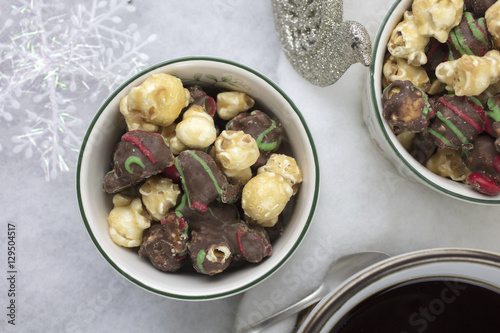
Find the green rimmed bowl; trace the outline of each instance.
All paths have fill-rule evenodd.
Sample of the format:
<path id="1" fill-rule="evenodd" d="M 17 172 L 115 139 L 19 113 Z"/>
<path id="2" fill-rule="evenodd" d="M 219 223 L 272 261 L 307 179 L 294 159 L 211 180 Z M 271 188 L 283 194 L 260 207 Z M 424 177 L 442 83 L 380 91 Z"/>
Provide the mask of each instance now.
<path id="1" fill-rule="evenodd" d="M 317 204 L 319 192 L 319 163 L 313 139 L 304 119 L 300 112 L 291 100 L 277 85 L 260 73 L 243 65 L 224 59 L 205 57 L 189 57 L 162 62 L 147 69 L 132 77 L 111 94 L 98 111 L 88 129 L 81 147 L 77 168 L 77 177 L 76 181 L 78 202 L 83 221 L 92 241 L 105 260 L 124 277 L 136 285 L 156 294 L 176 299 L 187 300 L 206 300 L 222 298 L 237 294 L 249 289 L 268 278 L 275 272 L 292 256 L 307 233 Z M 130 88 L 138 85 L 152 74 L 161 72 L 177 76 L 186 84 L 200 84 L 222 89 L 242 91 L 252 96 L 257 104 L 280 120 L 285 130 L 283 148 L 296 159 L 303 172 L 303 182 L 298 193 L 285 213 L 286 225 L 283 235 L 274 242 L 272 255 L 258 264 L 250 264 L 233 271 L 227 271 L 211 277 L 195 273 L 165 273 L 154 268 L 149 261 L 139 257 L 136 250 L 124 248 L 113 243 L 108 233 L 107 217 L 112 207 L 112 197 L 102 191 L 102 181 L 109 168 L 109 162 L 115 145 L 126 129 L 125 122 L 119 110 L 119 102 L 128 92 Z"/>
<path id="2" fill-rule="evenodd" d="M 500 196 L 487 196 L 476 191 L 468 185 L 439 176 L 430 171 L 414 159 L 404 148 L 393 133 L 390 127 L 383 117 L 381 100 L 382 94 L 382 70 L 388 42 L 395 26 L 402 20 L 403 14 L 406 10 L 411 10 L 413 0 L 398 0 L 393 3 L 383 20 L 375 37 L 372 54 L 372 61 L 368 80 L 366 97 L 364 101 L 364 117 L 369 131 L 376 145 L 383 155 L 394 164 L 400 174 L 412 180 L 416 181 L 445 195 L 468 202 L 483 204 L 500 204 Z"/>

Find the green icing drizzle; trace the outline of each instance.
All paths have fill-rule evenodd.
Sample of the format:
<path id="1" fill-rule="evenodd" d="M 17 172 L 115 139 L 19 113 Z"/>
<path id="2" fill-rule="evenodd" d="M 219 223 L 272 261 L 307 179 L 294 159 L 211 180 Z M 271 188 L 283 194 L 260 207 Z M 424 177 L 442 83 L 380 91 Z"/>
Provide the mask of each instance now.
<path id="1" fill-rule="evenodd" d="M 165 137 L 161 135 L 162 138 L 166 146 L 170 148 L 169 142 L 168 141 Z"/>
<path id="2" fill-rule="evenodd" d="M 125 162 L 125 167 L 128 173 L 129 172 L 131 175 L 133 172 L 130 166 L 131 164 L 135 164 L 139 165 L 142 169 L 145 169 L 145 165 L 144 164 L 140 158 L 136 156 L 129 156 Z"/>
<path id="3" fill-rule="evenodd" d="M 484 17 L 479 18 L 476 23 L 473 16 L 470 12 L 465 12 L 464 14 L 466 18 L 471 31 L 473 33 L 474 37 L 481 41 L 484 45 L 488 45 L 488 42 L 483 31 L 486 31 L 485 21 Z M 482 29 L 477 28 L 478 24 L 481 28 Z"/>
<path id="4" fill-rule="evenodd" d="M 181 211 L 185 206 L 186 202 L 187 194 L 183 194 L 182 198 L 180 203 L 175 210 L 175 213 L 178 218 L 179 218 L 183 217 L 183 213 L 182 215 Z"/>
<path id="5" fill-rule="evenodd" d="M 456 148 L 457 146 L 453 144 L 443 136 L 439 133 L 435 131 L 432 129 L 428 128 L 428 132 L 439 139 L 441 141 L 447 146 L 450 147 L 454 147 Z"/>
<path id="6" fill-rule="evenodd" d="M 438 111 L 437 116 L 446 126 L 450 128 L 455 135 L 459 138 L 461 142 L 465 144 L 470 142 L 467 139 L 459 129 L 449 120 L 444 117 L 440 111 L 439 113 Z"/>
<path id="7" fill-rule="evenodd" d="M 197 260 L 196 258 L 197 265 L 201 272 L 204 272 L 203 263 L 205 259 L 206 255 L 205 249 L 204 251 L 203 249 L 199 251 L 197 255 Z"/>
<path id="8" fill-rule="evenodd" d="M 187 196 L 187 199 L 190 206 L 189 198 L 189 194 L 188 187 L 186 186 L 184 174 L 179 161 L 177 156 L 177 158 L 175 158 L 174 163 L 180 175 L 180 178 L 183 185 L 183 187 L 185 194 L 182 199 L 185 206 L 185 199 Z M 176 213 L 177 215 L 177 210 Z"/>
<path id="9" fill-rule="evenodd" d="M 427 117 L 430 111 L 432 110 L 428 99 L 428 95 L 421 89 L 415 86 L 415 88 L 419 90 L 421 93 L 421 95 L 424 100 L 425 107 L 424 108 L 422 112 L 422 123 L 424 123 L 427 121 Z"/>
<path id="10" fill-rule="evenodd" d="M 500 108 L 496 103 L 495 99 L 490 97 L 487 101 L 487 106 L 489 110 L 490 111 L 486 111 L 485 109 L 485 112 L 489 117 L 495 121 L 500 121 Z"/>
<path id="11" fill-rule="evenodd" d="M 449 38 L 451 39 L 452 43 L 456 48 L 460 54 L 466 54 L 471 55 L 473 54 L 471 50 L 465 45 L 465 41 L 462 34 L 459 33 L 458 29 L 453 29 L 449 34 Z"/>
<path id="12" fill-rule="evenodd" d="M 216 189 L 219 194 L 219 200 L 222 192 L 222 191 L 212 171 L 208 165 L 197 155 L 192 151 L 187 151 L 195 160 L 199 162 L 208 174 L 213 182 Z"/>
<path id="13" fill-rule="evenodd" d="M 484 18 L 481 18 L 476 21 L 473 16 L 470 12 L 465 12 L 464 15 L 467 21 L 467 23 L 474 37 L 486 46 L 489 44 L 484 33 L 486 30 L 485 22 Z M 456 48 L 460 54 L 475 55 L 472 51 L 466 44 L 465 38 L 459 31 L 458 26 L 449 33 L 449 37 L 452 43 Z M 454 60 L 451 56 L 449 60 Z M 450 56 L 452 54 L 450 51 Z"/>
<path id="14" fill-rule="evenodd" d="M 265 130 L 265 131 L 260 134 L 256 141 L 259 149 L 266 151 L 270 151 L 276 148 L 278 144 L 278 142 L 276 141 L 268 143 L 262 143 L 262 141 L 266 135 L 276 128 L 276 123 L 275 121 L 268 117 L 268 118 L 271 122 L 271 126 Z"/>
<path id="15" fill-rule="evenodd" d="M 468 99 L 480 107 L 483 108 L 483 104 L 479 101 L 479 99 L 473 96 L 467 96 Z"/>

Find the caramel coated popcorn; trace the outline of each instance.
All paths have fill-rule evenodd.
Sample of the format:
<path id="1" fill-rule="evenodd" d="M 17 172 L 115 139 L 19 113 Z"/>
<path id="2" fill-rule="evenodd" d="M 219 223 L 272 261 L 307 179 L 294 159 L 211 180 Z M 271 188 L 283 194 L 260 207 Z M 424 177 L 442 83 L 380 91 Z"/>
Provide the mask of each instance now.
<path id="1" fill-rule="evenodd" d="M 459 96 L 472 96 L 479 95 L 485 91 L 492 84 L 497 83 L 500 79 L 500 52 L 496 50 L 492 50 L 482 57 L 468 55 L 464 55 L 460 58 L 456 60 L 441 63 L 436 69 L 436 75 L 440 81 L 447 84 L 446 89 L 453 91 Z"/>
<path id="2" fill-rule="evenodd" d="M 240 113 L 248 110 L 255 105 L 255 101 L 251 97 L 246 94 L 242 92 L 234 91 L 227 91 L 217 94 L 217 113 L 221 119 L 226 120 L 233 118 Z"/>
<path id="3" fill-rule="evenodd" d="M 488 30 L 493 39 L 495 45 L 498 49 L 500 46 L 500 3 L 498 1 L 494 4 L 486 11 L 485 16 L 486 21 Z"/>
<path id="4" fill-rule="evenodd" d="M 213 119 L 212 117 L 205 112 L 201 106 L 197 105 L 192 105 L 184 114 L 183 119 L 176 127 L 176 136 L 182 144 L 190 148 L 201 149 L 207 148 L 209 146 L 215 141 L 217 134 Z"/>
<path id="5" fill-rule="evenodd" d="M 166 138 L 169 144 L 170 149 L 174 155 L 177 155 L 188 148 L 187 146 L 182 143 L 176 135 L 176 128 L 177 124 L 174 123 L 166 127 L 163 127 L 160 132 L 161 135 Z"/>
<path id="6" fill-rule="evenodd" d="M 109 214 L 108 218 L 109 228 L 109 233 L 112 240 L 118 245 L 126 247 L 138 247 L 142 242 L 143 231 L 151 226 L 151 218 L 144 208 L 140 198 L 135 198 L 121 194 L 117 194 L 113 196 L 113 203 L 114 207 Z"/>
<path id="7" fill-rule="evenodd" d="M 238 181 L 245 183 L 252 177 L 252 173 L 250 167 L 256 162 L 260 155 L 260 151 L 254 138 L 242 131 L 230 131 L 226 130 L 221 132 L 214 144 L 216 160 L 220 163 L 223 172 L 229 177 Z"/>
<path id="8" fill-rule="evenodd" d="M 431 83 L 427 73 L 423 67 L 419 66 L 413 66 L 408 63 L 407 59 L 391 56 L 387 58 L 387 59 L 383 67 L 383 73 L 385 80 L 384 84 L 384 88 L 391 84 L 393 82 L 398 80 L 403 81 L 409 80 L 416 86 L 426 92 L 430 89 Z"/>
<path id="9" fill-rule="evenodd" d="M 412 7 L 413 14 L 415 17 L 415 22 L 418 27 L 419 32 L 422 36 L 433 37 L 437 39 L 440 43 L 445 43 L 452 28 L 458 25 L 463 14 L 464 0 L 414 0 Z"/>
<path id="10" fill-rule="evenodd" d="M 256 176 L 251 179 L 243 188 L 242 199 L 242 207 L 247 219 L 251 223 L 258 224 L 267 227 L 274 226 L 278 220 L 278 217 L 292 196 L 296 194 L 298 185 L 302 182 L 302 173 L 294 158 L 283 154 L 273 154 L 265 165 L 259 168 Z"/>
<path id="11" fill-rule="evenodd" d="M 393 31 L 390 39 L 388 43 L 388 50 L 393 56 L 407 59 L 409 65 L 418 66 L 425 64 L 427 62 L 427 58 L 425 54 L 425 48 L 429 41 L 429 37 L 424 36 L 419 33 L 417 24 L 414 15 L 409 11 L 405 11 L 403 21 L 399 23 Z"/>
<path id="12" fill-rule="evenodd" d="M 131 88 L 127 100 L 127 104 L 129 112 L 140 114 L 141 117 L 144 121 L 161 126 L 167 126 L 173 123 L 184 107 L 188 106 L 190 94 L 188 90 L 184 88 L 180 79 L 168 74 L 159 73 L 150 75 L 140 86 Z"/>
<path id="13" fill-rule="evenodd" d="M 302 181 L 302 172 L 294 158 L 283 154 L 273 154 L 269 159 L 265 165 L 259 168 L 258 173 L 266 172 L 270 172 L 274 173 L 283 177 L 294 190 L 294 194 L 297 192 L 298 186 Z"/>
<path id="14" fill-rule="evenodd" d="M 279 216 L 292 196 L 294 192 L 289 183 L 281 176 L 273 172 L 263 172 L 249 180 L 243 189 L 242 196 L 242 207 L 249 222 L 261 225 L 267 227 L 273 227 L 277 222 Z"/>
<path id="15" fill-rule="evenodd" d="M 140 186 L 139 191 L 141 195 L 142 201 L 148 212 L 154 220 L 159 221 L 163 220 L 168 213 L 177 203 L 177 199 L 181 192 L 179 186 L 172 181 L 171 179 L 159 176 L 155 176 L 146 180 L 143 185 Z"/>
<path id="16" fill-rule="evenodd" d="M 471 173 L 466 166 L 462 163 L 460 151 L 447 148 L 438 149 L 434 155 L 427 161 L 426 166 L 429 170 L 438 175 L 444 177 L 449 178 L 453 180 L 463 182 L 467 182 L 467 178 Z"/>

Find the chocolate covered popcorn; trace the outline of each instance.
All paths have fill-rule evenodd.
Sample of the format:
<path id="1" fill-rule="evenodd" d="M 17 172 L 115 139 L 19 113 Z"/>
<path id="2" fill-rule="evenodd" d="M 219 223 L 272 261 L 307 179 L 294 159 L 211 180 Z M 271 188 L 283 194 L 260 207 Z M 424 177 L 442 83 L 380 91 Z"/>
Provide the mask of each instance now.
<path id="1" fill-rule="evenodd" d="M 119 108 L 125 119 L 128 131 L 122 136 L 112 156 L 111 170 L 103 179 L 103 190 L 113 195 L 114 207 L 108 215 L 109 232 L 112 240 L 120 246 L 137 248 L 139 256 L 161 271 L 170 272 L 189 270 L 211 276 L 246 263 L 257 263 L 272 254 L 271 240 L 280 236 L 287 223 L 282 214 L 291 197 L 296 194 L 303 180 L 300 168 L 293 157 L 279 153 L 283 128 L 280 122 L 261 110 L 252 110 L 256 101 L 244 92 L 230 91 L 204 91 L 200 85 L 185 87 L 179 79 L 168 74 L 153 74 L 122 98 Z"/>
<path id="2" fill-rule="evenodd" d="M 498 49 L 500 42 L 500 2 L 489 0 L 474 1 L 448 0 L 414 0 L 411 9 L 406 12 L 394 30 L 387 44 L 387 54 L 383 69 L 383 116 L 397 136 L 405 139 L 405 147 L 416 160 L 438 175 L 459 182 L 470 184 L 472 188 L 486 195 L 496 195 L 500 193 L 500 160 L 497 156 L 500 145 L 500 114 L 496 97 L 500 90 L 500 53 Z M 425 58 L 422 54 L 422 41 L 426 42 L 424 49 Z"/>
<path id="3" fill-rule="evenodd" d="M 144 232 L 144 236 L 138 252 L 139 256 L 144 258 L 148 258 L 157 269 L 168 272 L 174 272 L 178 270 L 183 266 L 185 257 L 187 255 L 189 239 L 188 234 L 188 227 L 184 221 L 173 213 L 166 216 L 161 222 L 153 225 Z"/>
<path id="4" fill-rule="evenodd" d="M 167 167 L 171 166 L 174 162 L 174 157 L 170 150 L 167 142 L 161 135 L 141 130 L 136 130 L 125 133 L 122 137 L 115 150 L 113 158 L 113 168 L 105 177 L 103 184 L 103 189 L 108 193 L 116 193 L 125 189 L 133 186 L 152 176 L 160 173 Z"/>

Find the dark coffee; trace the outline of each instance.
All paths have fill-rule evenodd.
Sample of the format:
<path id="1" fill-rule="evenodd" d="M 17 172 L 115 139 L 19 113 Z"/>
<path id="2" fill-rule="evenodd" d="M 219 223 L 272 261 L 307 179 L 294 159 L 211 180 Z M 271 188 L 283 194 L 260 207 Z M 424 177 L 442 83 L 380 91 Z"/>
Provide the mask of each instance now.
<path id="1" fill-rule="evenodd" d="M 500 292 L 495 288 L 468 280 L 448 278 L 431 278 L 427 279 L 419 279 L 397 285 L 382 291 L 366 299 L 347 313 L 329 333 L 369 333 L 373 332 L 396 333 L 439 333 L 448 332 L 459 333 L 500 332 Z"/>

